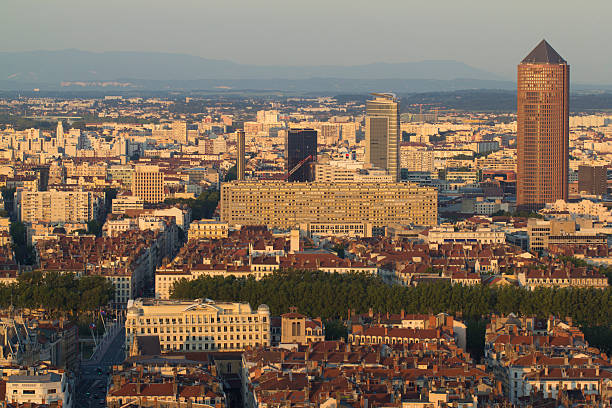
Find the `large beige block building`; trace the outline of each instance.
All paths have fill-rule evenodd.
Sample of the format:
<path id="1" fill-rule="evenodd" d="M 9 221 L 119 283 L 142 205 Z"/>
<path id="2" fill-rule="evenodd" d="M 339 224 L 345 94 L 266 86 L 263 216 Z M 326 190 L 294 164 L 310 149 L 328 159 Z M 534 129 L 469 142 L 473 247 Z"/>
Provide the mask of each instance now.
<path id="1" fill-rule="evenodd" d="M 288 229 L 300 224 L 317 222 L 370 223 L 375 227 L 385 227 L 393 224 L 429 226 L 437 225 L 437 192 L 434 188 L 424 187 L 409 183 L 360 183 L 352 182 L 330 183 L 292 183 L 277 181 L 234 181 L 221 185 L 220 219 L 232 225 L 267 225 L 268 227 Z"/>
<path id="2" fill-rule="evenodd" d="M 260 305 L 257 310 L 252 310 L 248 303 L 215 302 L 210 300 L 178 301 L 171 300 L 138 299 L 129 301 L 126 318 L 126 349 L 129 350 L 136 336 L 159 336 L 161 351 L 239 351 L 246 347 L 269 346 L 271 341 L 270 324 L 270 312 L 267 305 Z"/>

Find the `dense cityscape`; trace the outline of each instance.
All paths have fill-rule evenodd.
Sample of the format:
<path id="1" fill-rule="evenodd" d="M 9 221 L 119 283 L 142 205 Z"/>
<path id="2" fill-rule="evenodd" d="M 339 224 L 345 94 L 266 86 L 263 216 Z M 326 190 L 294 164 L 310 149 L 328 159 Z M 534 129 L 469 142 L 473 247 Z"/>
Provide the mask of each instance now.
<path id="1" fill-rule="evenodd" d="M 612 165 L 612 112 L 608 109 L 570 110 L 570 65 L 544 39 L 517 64 L 516 109 L 469 110 L 447 107 L 443 101 L 405 104 L 402 97 L 383 89 L 372 93 L 327 95 L 289 94 L 105 91 L 0 93 L 0 360 L 0 407 L 306 408 L 569 407 L 609 407 L 612 403 Z"/>

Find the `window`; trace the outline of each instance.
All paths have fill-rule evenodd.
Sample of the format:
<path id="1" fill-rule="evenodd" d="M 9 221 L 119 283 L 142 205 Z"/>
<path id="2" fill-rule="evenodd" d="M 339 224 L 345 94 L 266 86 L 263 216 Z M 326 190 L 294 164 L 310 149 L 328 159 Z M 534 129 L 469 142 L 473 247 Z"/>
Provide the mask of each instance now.
<path id="1" fill-rule="evenodd" d="M 27 395 L 31 395 L 35 394 L 35 390 L 23 390 L 22 393 Z"/>

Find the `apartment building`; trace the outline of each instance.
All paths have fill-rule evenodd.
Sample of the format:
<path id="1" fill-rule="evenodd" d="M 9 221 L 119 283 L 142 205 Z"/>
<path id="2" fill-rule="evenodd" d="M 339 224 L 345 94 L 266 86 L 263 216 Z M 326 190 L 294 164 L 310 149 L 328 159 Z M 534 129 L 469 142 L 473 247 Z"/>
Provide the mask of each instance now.
<path id="1" fill-rule="evenodd" d="M 400 146 L 400 158 L 401 168 L 411 172 L 434 172 L 435 168 L 434 163 L 434 154 L 432 150 L 428 150 L 422 145 L 415 146 L 410 144 L 405 143 Z"/>
<path id="2" fill-rule="evenodd" d="M 104 198 L 92 192 L 80 191 L 59 191 L 55 190 L 47 191 L 31 191 L 19 190 L 15 196 L 15 206 L 21 221 L 25 223 L 42 222 L 55 222 L 59 223 L 72 222 L 87 222 L 96 218 L 104 203 Z"/>
<path id="3" fill-rule="evenodd" d="M 146 202 L 153 203 L 158 203 L 163 201 L 165 197 L 164 190 L 164 174 L 159 171 L 159 167 L 154 165 L 140 165 L 135 167 L 132 177 L 132 194 Z"/>
<path id="4" fill-rule="evenodd" d="M 272 181 L 266 182 L 248 181 L 240 182 L 234 181 L 222 184 L 220 207 L 221 220 L 233 225 L 265 225 L 272 227 L 288 229 L 299 224 L 313 222 L 349 222 L 356 223 L 369 222 L 375 227 L 385 227 L 392 224 L 412 224 L 429 226 L 437 224 L 437 193 L 435 189 L 407 183 L 357 183 L 353 182 L 331 183 L 291 183 Z"/>
<path id="5" fill-rule="evenodd" d="M 270 327 L 270 312 L 267 305 L 260 305 L 257 310 L 253 310 L 248 303 L 217 302 L 210 300 L 181 301 L 146 299 L 137 299 L 128 302 L 126 321 L 126 349 L 129 349 L 137 336 L 158 336 L 160 345 L 162 351 L 239 351 L 246 347 L 269 346 L 271 338 Z"/>

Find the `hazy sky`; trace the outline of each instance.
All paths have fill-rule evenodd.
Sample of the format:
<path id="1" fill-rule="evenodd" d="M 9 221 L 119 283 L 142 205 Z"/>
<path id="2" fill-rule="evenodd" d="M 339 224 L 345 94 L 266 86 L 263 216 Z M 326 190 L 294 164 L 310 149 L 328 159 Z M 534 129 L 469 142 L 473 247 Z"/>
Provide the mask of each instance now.
<path id="1" fill-rule="evenodd" d="M 297 65 L 343 64 L 348 65 L 375 62 L 405 62 L 442 59 L 454 59 L 514 79 L 516 64 L 544 37 L 571 65 L 573 79 L 579 82 L 612 84 L 612 0 L 307 0 L 55 0 L 0 0 L 0 51 L 47 50 L 74 48 L 91 51 L 157 51 L 186 53 L 216 59 L 226 59 L 243 63 Z"/>

